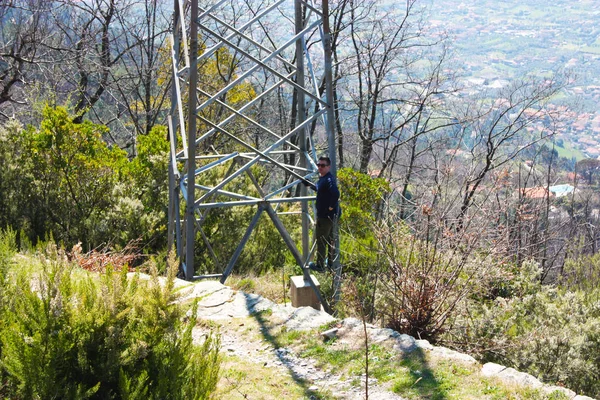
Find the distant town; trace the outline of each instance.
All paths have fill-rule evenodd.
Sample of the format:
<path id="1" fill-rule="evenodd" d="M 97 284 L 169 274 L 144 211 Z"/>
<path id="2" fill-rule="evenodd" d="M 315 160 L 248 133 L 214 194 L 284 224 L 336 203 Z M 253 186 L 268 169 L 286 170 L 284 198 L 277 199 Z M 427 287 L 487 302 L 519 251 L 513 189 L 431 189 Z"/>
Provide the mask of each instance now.
<path id="1" fill-rule="evenodd" d="M 600 12 L 595 1 L 587 0 L 558 0 L 550 3 L 545 0 L 508 0 L 500 2 L 489 0 L 455 2 L 451 0 L 426 0 L 421 4 L 427 8 L 428 20 L 433 29 L 444 31 L 449 35 L 454 59 L 461 61 L 465 82 L 475 89 L 499 88 L 508 84 L 511 79 L 527 75 L 546 76 L 554 72 L 567 73 L 571 82 L 562 96 L 556 99 L 553 107 L 562 108 L 571 122 L 557 136 L 559 155 L 571 159 L 596 158 L 600 157 L 600 85 Z"/>

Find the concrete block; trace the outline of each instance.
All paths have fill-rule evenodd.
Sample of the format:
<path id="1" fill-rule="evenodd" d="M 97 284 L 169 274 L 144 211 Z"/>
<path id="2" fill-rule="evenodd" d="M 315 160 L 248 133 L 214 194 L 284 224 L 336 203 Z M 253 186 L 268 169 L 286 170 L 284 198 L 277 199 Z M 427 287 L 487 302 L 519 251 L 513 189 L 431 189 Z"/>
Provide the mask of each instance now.
<path id="1" fill-rule="evenodd" d="M 290 294 L 291 302 L 293 307 L 300 307 L 309 306 L 320 311 L 321 306 L 316 294 L 310 283 L 304 280 L 304 276 L 293 276 L 289 279 L 291 280 L 290 289 Z M 320 285 L 317 279 L 312 274 L 311 277 L 317 289 L 320 289 Z"/>

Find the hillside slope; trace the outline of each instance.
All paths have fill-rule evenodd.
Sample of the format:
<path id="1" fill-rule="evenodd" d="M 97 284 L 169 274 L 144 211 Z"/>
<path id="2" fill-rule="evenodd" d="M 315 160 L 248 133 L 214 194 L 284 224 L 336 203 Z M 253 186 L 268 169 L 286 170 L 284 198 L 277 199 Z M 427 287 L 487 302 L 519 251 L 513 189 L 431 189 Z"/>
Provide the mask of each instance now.
<path id="1" fill-rule="evenodd" d="M 202 322 L 194 329 L 194 340 L 200 344 L 208 330 L 218 329 L 221 335 L 224 364 L 218 394 L 221 398 L 238 399 L 365 399 L 365 347 L 369 352 L 369 374 L 368 397 L 372 399 L 444 399 L 449 398 L 472 399 L 589 399 L 565 388 L 543 384 L 533 376 L 491 363 L 482 365 L 470 356 L 442 347 L 432 346 L 429 342 L 398 333 L 390 329 L 380 329 L 353 318 L 337 320 L 325 313 L 306 307 L 294 308 L 289 305 L 279 305 L 258 295 L 236 291 L 213 280 L 193 283 L 178 280 L 176 284 L 180 289 L 182 302 L 199 301 L 198 316 Z"/>

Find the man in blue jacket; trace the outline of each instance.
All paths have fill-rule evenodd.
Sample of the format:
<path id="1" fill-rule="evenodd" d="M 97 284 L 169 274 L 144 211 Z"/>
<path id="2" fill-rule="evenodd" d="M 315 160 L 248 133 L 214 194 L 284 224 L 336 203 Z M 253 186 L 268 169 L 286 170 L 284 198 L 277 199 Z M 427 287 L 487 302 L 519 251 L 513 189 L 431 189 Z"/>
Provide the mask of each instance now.
<path id="1" fill-rule="evenodd" d="M 318 170 L 320 177 L 316 185 L 316 202 L 317 216 L 315 236 L 317 242 L 316 265 L 312 263 L 309 264 L 310 268 L 318 272 L 323 272 L 326 265 L 331 268 L 335 255 L 335 246 L 333 234 L 333 225 L 334 219 L 338 217 L 339 208 L 338 203 L 340 194 L 338 189 L 336 180 L 330 172 L 331 164 L 329 157 L 320 157 L 317 164 Z M 326 256 L 326 251 L 329 264 L 325 264 Z"/>

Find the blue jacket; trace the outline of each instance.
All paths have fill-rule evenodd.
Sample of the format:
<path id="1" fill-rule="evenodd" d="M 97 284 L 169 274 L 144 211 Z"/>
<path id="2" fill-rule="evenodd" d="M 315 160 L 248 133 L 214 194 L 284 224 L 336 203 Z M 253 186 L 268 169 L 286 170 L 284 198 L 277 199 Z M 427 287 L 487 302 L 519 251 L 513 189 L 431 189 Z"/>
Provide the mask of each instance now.
<path id="1" fill-rule="evenodd" d="M 321 176 L 316 184 L 317 192 L 316 199 L 317 218 L 334 218 L 338 213 L 338 203 L 340 194 L 337 185 L 337 183 L 332 174 L 329 172 L 322 177 Z"/>

